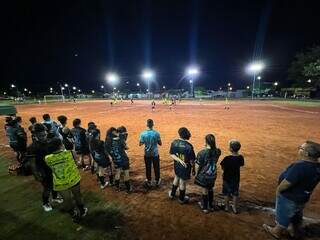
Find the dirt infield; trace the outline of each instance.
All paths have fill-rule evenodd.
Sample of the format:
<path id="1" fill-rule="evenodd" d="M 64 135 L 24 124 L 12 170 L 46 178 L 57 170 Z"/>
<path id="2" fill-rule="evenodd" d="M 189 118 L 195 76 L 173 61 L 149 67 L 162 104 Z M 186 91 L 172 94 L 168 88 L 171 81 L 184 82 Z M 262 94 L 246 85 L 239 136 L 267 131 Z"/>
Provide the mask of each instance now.
<path id="1" fill-rule="evenodd" d="M 96 182 L 95 178 L 89 173 L 83 173 L 83 188 L 101 192 L 107 200 L 118 202 L 126 206 L 125 216 L 130 229 L 134 234 L 133 239 L 199 239 L 204 236 L 208 239 L 271 239 L 263 231 L 261 226 L 264 222 L 273 224 L 273 216 L 261 211 L 250 208 L 255 205 L 264 206 L 273 206 L 278 175 L 287 165 L 297 159 L 297 147 L 308 138 L 320 142 L 319 122 L 320 116 L 320 107 L 310 108 L 264 102 L 251 102 L 247 101 L 231 102 L 229 110 L 224 109 L 224 102 L 181 102 L 170 111 L 169 106 L 157 103 L 156 112 L 151 112 L 151 103 L 147 101 L 136 101 L 132 106 L 128 101 L 111 106 L 109 101 L 95 101 L 95 102 L 67 103 L 59 103 L 36 105 L 23 105 L 17 106 L 19 114 L 23 119 L 23 125 L 27 128 L 29 117 L 35 116 L 40 120 L 43 113 L 49 113 L 54 119 L 61 114 L 68 116 L 70 127 L 74 118 L 81 118 L 83 127 L 90 121 L 94 121 L 102 131 L 103 139 L 107 129 L 112 126 L 126 125 L 129 134 L 128 139 L 128 153 L 131 164 L 131 174 L 133 179 L 135 190 L 130 196 L 123 192 L 117 193 L 111 188 L 101 191 Z M 172 163 L 168 153 L 171 141 L 177 137 L 177 129 L 183 126 L 188 127 L 192 135 L 191 141 L 197 153 L 204 146 L 204 136 L 208 133 L 213 133 L 216 137 L 217 145 L 222 149 L 222 156 L 220 160 L 228 153 L 228 141 L 233 138 L 240 140 L 242 147 L 241 151 L 245 158 L 245 165 L 241 173 L 241 214 L 235 215 L 219 211 L 206 215 L 202 214 L 198 208 L 196 203 L 199 198 L 199 189 L 190 182 L 191 186 L 187 190 L 193 199 L 189 205 L 182 206 L 167 199 L 167 194 L 171 184 L 173 172 Z M 160 149 L 161 169 L 163 184 L 160 189 L 148 192 L 143 191 L 142 184 L 145 178 L 143 156 L 143 147 L 138 146 L 140 132 L 145 129 L 145 125 L 148 118 L 152 118 L 155 123 L 155 129 L 161 133 L 163 145 Z M 314 192 L 305 212 L 306 217 L 320 218 L 320 188 Z M 215 190 L 218 200 L 220 199 L 222 171 L 219 167 Z M 1 153 L 13 159 L 12 153 L 1 148 Z M 6 142 L 2 126 L 0 136 L 2 144 Z M 311 235 L 309 239 L 319 239 L 318 236 Z"/>

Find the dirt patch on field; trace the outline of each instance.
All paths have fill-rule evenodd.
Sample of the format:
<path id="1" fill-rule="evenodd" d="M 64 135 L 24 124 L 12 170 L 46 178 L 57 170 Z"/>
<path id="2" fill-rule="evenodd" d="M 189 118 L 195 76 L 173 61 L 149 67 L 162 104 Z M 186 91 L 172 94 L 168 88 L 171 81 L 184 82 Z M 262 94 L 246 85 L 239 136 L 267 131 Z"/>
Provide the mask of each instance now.
<path id="1" fill-rule="evenodd" d="M 82 119 L 83 127 L 90 121 L 94 121 L 102 131 L 102 136 L 109 127 L 125 125 L 129 131 L 128 144 L 129 148 L 128 153 L 131 164 L 131 173 L 136 191 L 131 196 L 123 192 L 119 193 L 110 188 L 101 191 L 98 187 L 94 176 L 89 173 L 83 173 L 82 188 L 101 192 L 108 201 L 119 202 L 126 207 L 125 214 L 128 224 L 136 239 L 199 239 L 204 237 L 208 239 L 271 239 L 263 231 L 261 225 L 266 222 L 272 224 L 274 218 L 267 213 L 251 208 L 251 205 L 273 206 L 278 175 L 288 165 L 296 159 L 297 147 L 307 139 L 320 140 L 319 126 L 320 108 L 306 108 L 283 105 L 266 102 L 231 102 L 229 110 L 224 109 L 224 102 L 181 102 L 171 110 L 167 105 L 157 104 L 155 113 L 151 111 L 151 101 L 137 101 L 132 105 L 126 101 L 111 107 L 109 101 L 97 101 L 95 102 L 67 103 L 58 103 L 43 105 L 24 105 L 18 106 L 19 115 L 23 118 L 24 127 L 28 126 L 28 117 L 35 116 L 40 120 L 43 113 L 49 113 L 54 119 L 61 114 L 68 116 L 70 127 L 74 118 L 78 117 Z M 199 210 L 196 203 L 199 198 L 199 189 L 190 182 L 188 192 L 193 198 L 189 205 L 181 206 L 175 201 L 168 200 L 167 195 L 170 188 L 173 173 L 172 162 L 168 153 L 171 141 L 177 137 L 177 129 L 182 126 L 188 127 L 192 134 L 191 142 L 197 152 L 204 146 L 204 136 L 208 133 L 212 133 L 216 136 L 216 140 L 223 153 L 221 159 L 228 154 L 228 141 L 233 138 L 239 139 L 242 144 L 242 153 L 245 158 L 245 165 L 241 173 L 241 213 L 237 215 L 230 214 L 220 211 L 205 215 Z M 155 123 L 155 129 L 161 133 L 163 145 L 160 149 L 162 185 L 159 189 L 148 192 L 143 191 L 142 184 L 145 178 L 143 158 L 143 148 L 138 146 L 139 133 L 144 130 L 147 118 L 152 118 Z M 316 189 L 305 211 L 305 215 L 315 218 L 320 218 L 320 190 Z M 215 192 L 219 202 L 222 182 L 222 170 L 219 169 Z M 0 153 L 13 158 L 13 155 L 7 150 Z M 3 128 L 1 128 L 1 143 L 5 143 Z M 319 239 L 320 235 L 311 237 L 308 239 Z"/>

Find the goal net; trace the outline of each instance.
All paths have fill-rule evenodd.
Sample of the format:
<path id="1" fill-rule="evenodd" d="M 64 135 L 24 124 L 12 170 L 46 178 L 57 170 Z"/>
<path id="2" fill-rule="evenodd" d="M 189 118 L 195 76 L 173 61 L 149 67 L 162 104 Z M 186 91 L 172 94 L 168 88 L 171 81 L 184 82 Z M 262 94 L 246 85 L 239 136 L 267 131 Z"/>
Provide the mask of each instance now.
<path id="1" fill-rule="evenodd" d="M 45 95 L 44 98 L 44 103 L 51 102 L 65 102 L 65 97 L 62 95 Z"/>

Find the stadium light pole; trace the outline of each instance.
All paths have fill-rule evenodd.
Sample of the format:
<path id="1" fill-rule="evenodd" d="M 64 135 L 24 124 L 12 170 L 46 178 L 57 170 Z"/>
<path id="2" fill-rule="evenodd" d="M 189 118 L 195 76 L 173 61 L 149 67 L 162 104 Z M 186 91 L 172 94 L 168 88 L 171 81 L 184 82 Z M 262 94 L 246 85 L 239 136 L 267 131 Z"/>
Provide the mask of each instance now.
<path id="1" fill-rule="evenodd" d="M 150 83 L 153 79 L 154 81 L 155 75 L 155 73 L 150 69 L 146 69 L 144 70 L 143 71 L 141 77 L 147 82 L 147 86 L 148 92 L 149 93 L 151 92 L 150 85 Z"/>
<path id="2" fill-rule="evenodd" d="M 114 90 L 117 88 L 114 86 L 118 85 L 118 84 L 120 80 L 120 78 L 118 74 L 114 72 L 110 72 L 106 74 L 105 79 L 108 83 L 109 84 L 110 84 L 112 88 L 113 86 L 113 93 L 114 95 Z"/>
<path id="3" fill-rule="evenodd" d="M 139 92 L 141 95 L 141 90 L 140 83 L 138 83 L 135 85 L 139 88 Z"/>
<path id="4" fill-rule="evenodd" d="M 194 90 L 194 80 L 199 76 L 200 72 L 199 68 L 195 66 L 189 66 L 186 70 L 186 71 L 185 75 L 189 78 L 190 88 L 191 93 L 193 98 L 195 97 Z"/>
<path id="5" fill-rule="evenodd" d="M 68 90 L 68 96 L 70 99 L 70 91 L 69 86 L 66 82 L 64 85 L 64 88 L 65 86 Z"/>
<path id="6" fill-rule="evenodd" d="M 265 67 L 264 63 L 262 62 L 252 62 L 252 63 L 248 65 L 247 70 L 248 73 L 253 74 L 252 91 L 252 99 L 254 98 L 255 86 L 256 75 L 257 75 L 262 72 L 262 71 Z M 260 78 L 262 77 L 258 76 L 258 80 L 262 79 Z M 260 95 L 260 90 L 259 93 Z"/>

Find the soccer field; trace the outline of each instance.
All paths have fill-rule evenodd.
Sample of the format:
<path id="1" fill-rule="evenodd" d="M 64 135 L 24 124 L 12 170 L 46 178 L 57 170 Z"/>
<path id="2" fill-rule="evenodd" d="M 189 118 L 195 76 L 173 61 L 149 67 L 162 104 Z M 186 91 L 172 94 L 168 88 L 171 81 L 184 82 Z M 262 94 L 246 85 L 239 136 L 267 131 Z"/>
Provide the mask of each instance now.
<path id="1" fill-rule="evenodd" d="M 68 117 L 68 126 L 72 127 L 72 120 L 79 117 L 82 121 L 82 127 L 86 128 L 88 122 L 94 121 L 101 131 L 104 141 L 106 129 L 123 125 L 128 129 L 128 154 L 131 166 L 130 172 L 133 180 L 134 192 L 130 196 L 123 192 L 117 193 L 111 187 L 101 191 L 96 182 L 96 178 L 89 173 L 82 173 L 82 184 L 84 191 L 92 191 L 97 192 L 108 201 L 118 202 L 125 207 L 124 219 L 126 223 L 138 239 L 199 239 L 204 236 L 208 239 L 270 239 L 260 226 L 264 223 L 273 223 L 273 218 L 270 214 L 254 209 L 253 206 L 260 206 L 273 207 L 278 176 L 290 163 L 297 159 L 298 146 L 308 139 L 319 142 L 320 136 L 319 126 L 320 112 L 320 107 L 308 107 L 282 103 L 263 101 L 230 101 L 230 110 L 226 110 L 224 101 L 183 101 L 170 109 L 168 105 L 157 102 L 155 111 L 151 112 L 151 101 L 135 101 L 133 105 L 126 101 L 111 106 L 109 101 L 97 101 L 70 103 L 58 103 L 31 105 L 18 105 L 17 110 L 23 121 L 23 126 L 27 129 L 29 117 L 34 116 L 41 121 L 43 113 L 49 113 L 53 119 L 62 114 Z M 240 193 L 240 214 L 236 215 L 219 211 L 205 215 L 198 209 L 197 202 L 200 198 L 200 189 L 190 180 L 187 191 L 192 198 L 191 204 L 182 206 L 175 202 L 168 200 L 167 194 L 171 185 L 173 173 L 173 162 L 169 155 L 170 142 L 179 136 L 177 132 L 180 127 L 187 127 L 192 135 L 190 141 L 197 152 L 203 148 L 205 135 L 212 132 L 216 138 L 217 146 L 223 151 L 219 161 L 228 154 L 228 141 L 233 138 L 238 139 L 242 145 L 241 152 L 245 159 L 245 167 L 241 170 Z M 161 188 L 147 193 L 142 186 L 145 176 L 143 154 L 143 147 L 139 147 L 139 135 L 146 127 L 147 118 L 152 118 L 155 124 L 154 128 L 160 132 L 163 143 L 159 150 L 160 157 L 162 184 Z M 306 210 L 305 215 L 312 218 L 320 218 L 320 190 L 318 187 L 314 192 Z M 219 202 L 222 186 L 222 171 L 219 166 L 215 190 L 216 198 Z M 1 149 L 1 155 L 14 159 L 13 154 L 6 150 Z M 3 127 L 1 127 L 0 138 L 2 143 L 6 143 Z M 307 239 L 316 239 L 320 236 L 311 236 Z"/>

